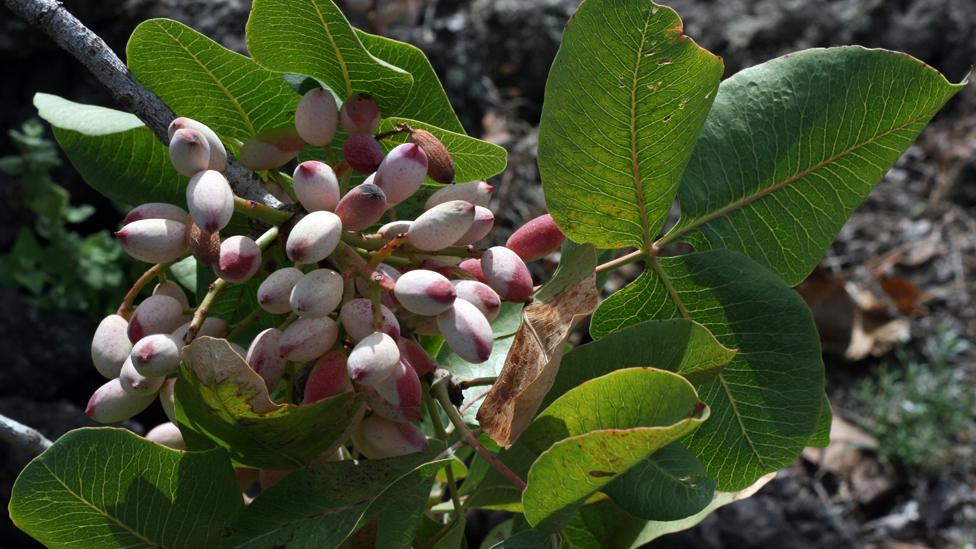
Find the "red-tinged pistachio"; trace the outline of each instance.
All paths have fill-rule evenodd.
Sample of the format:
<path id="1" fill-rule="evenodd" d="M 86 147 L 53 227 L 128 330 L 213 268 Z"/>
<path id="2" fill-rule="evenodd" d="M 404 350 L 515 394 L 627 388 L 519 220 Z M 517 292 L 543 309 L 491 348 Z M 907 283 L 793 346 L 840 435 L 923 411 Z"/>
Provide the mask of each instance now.
<path id="1" fill-rule="evenodd" d="M 475 216 L 475 206 L 468 202 L 458 200 L 446 202 L 438 205 L 426 211 L 415 219 L 410 228 L 408 238 L 411 245 L 418 249 L 426 251 L 435 251 L 454 244 L 471 229 Z"/>
<path id="2" fill-rule="evenodd" d="M 479 259 L 470 258 L 462 261 L 458 266 L 459 268 L 473 276 L 478 281 L 485 283 L 486 279 Z"/>
<path id="3" fill-rule="evenodd" d="M 409 422 L 420 421 L 423 417 L 421 409 L 422 391 L 420 380 L 416 372 L 401 360 L 394 372 L 386 378 L 371 386 L 367 385 L 362 387 L 368 403 L 374 413 L 391 420 L 401 422 Z"/>
<path id="4" fill-rule="evenodd" d="M 441 334 L 450 348 L 463 359 L 472 363 L 482 363 L 490 357 L 493 344 L 493 335 L 491 325 L 479 309 L 466 300 L 457 299 L 451 308 L 437 316 L 437 323 Z"/>
<path id="5" fill-rule="evenodd" d="M 324 211 L 317 211 L 309 214 L 297 222 L 289 234 L 286 244 L 286 252 L 289 258 L 296 263 L 316 263 L 328 257 L 335 249 L 340 239 L 343 228 L 342 221 L 335 213 Z"/>
<path id="6" fill-rule="evenodd" d="M 176 378 L 166 378 L 159 392 L 159 402 L 167 418 L 172 422 L 176 422 L 175 409 L 175 388 Z"/>
<path id="7" fill-rule="evenodd" d="M 352 341 L 357 342 L 365 338 L 374 332 L 372 302 L 368 299 L 360 298 L 350 300 L 343 305 L 340 311 L 339 319 L 346 333 Z M 390 309 L 381 304 L 382 321 L 380 330 L 391 337 L 395 338 L 400 336 L 400 327 L 396 317 Z"/>
<path id="8" fill-rule="evenodd" d="M 405 200 L 414 194 L 421 186 L 427 173 L 428 165 L 426 154 L 423 149 L 412 143 L 397 145 L 388 153 L 376 170 L 374 183 L 384 191 L 388 205 L 393 206 Z"/>
<path id="9" fill-rule="evenodd" d="M 147 298 L 137 306 L 129 321 L 127 332 L 130 341 L 135 343 L 147 335 L 169 333 L 176 329 L 182 322 L 183 308 L 179 301 L 171 297 L 163 295 L 154 295 Z"/>
<path id="10" fill-rule="evenodd" d="M 373 270 L 368 279 L 363 277 L 356 277 L 355 284 L 357 291 L 362 295 L 370 295 L 371 288 L 371 284 L 378 284 L 382 289 L 380 297 L 382 304 L 392 309 L 400 306 L 392 292 L 396 281 L 401 275 L 399 271 L 389 265 L 381 263 Z"/>
<path id="11" fill-rule="evenodd" d="M 450 279 L 474 279 L 473 275 L 465 270 L 460 268 L 460 258 L 452 257 L 448 259 L 453 261 L 445 261 L 443 256 L 436 257 L 430 256 L 421 261 L 419 268 L 433 271 L 443 275 Z"/>
<path id="12" fill-rule="evenodd" d="M 298 362 L 306 362 L 314 360 L 326 353 L 336 342 L 338 335 L 338 328 L 336 323 L 328 317 L 321 318 L 300 318 L 288 326 L 283 332 L 280 338 L 280 355 L 289 361 Z"/>
<path id="13" fill-rule="evenodd" d="M 130 357 L 125 362 L 120 372 L 119 378 L 123 389 L 127 392 L 140 395 L 153 394 L 157 393 L 166 379 L 163 377 L 148 377 L 139 373 L 135 368 Z"/>
<path id="14" fill-rule="evenodd" d="M 407 234 L 413 221 L 407 220 L 396 220 L 388 223 L 380 227 L 377 232 L 380 235 L 386 240 L 390 240 L 396 237 Z"/>
<path id="15" fill-rule="evenodd" d="M 346 355 L 340 351 L 331 351 L 317 360 L 310 372 L 306 381 L 302 404 L 309 404 L 340 394 L 353 391 L 353 387 L 348 375 Z"/>
<path id="16" fill-rule="evenodd" d="M 458 298 L 467 301 L 476 307 L 486 318 L 489 322 L 494 320 L 498 315 L 500 310 L 501 300 L 497 293 L 488 285 L 478 281 L 470 280 L 452 280 Z"/>
<path id="17" fill-rule="evenodd" d="M 174 298 L 182 305 L 184 310 L 186 310 L 190 307 L 188 298 L 186 294 L 179 284 L 171 280 L 167 280 L 167 281 L 159 283 L 153 289 L 152 295 L 165 295 Z"/>
<path id="18" fill-rule="evenodd" d="M 469 202 L 478 206 L 487 207 L 489 201 L 494 188 L 493 186 L 483 181 L 472 182 L 450 185 L 443 187 L 431 195 L 427 200 L 425 204 L 425 209 L 429 209 L 439 204 L 454 200 L 463 200 Z"/>
<path id="19" fill-rule="evenodd" d="M 456 295 L 454 288 L 446 277 L 435 272 L 422 269 L 417 269 L 403 274 L 395 284 L 394 293 L 397 299 L 405 309 L 415 314 L 426 316 L 434 316 L 450 308 L 455 299 Z"/>
<path id="20" fill-rule="evenodd" d="M 210 155 L 209 163 L 207 169 L 222 171 L 226 168 L 226 150 L 216 133 L 209 127 L 195 120 L 184 117 L 178 117 L 170 123 L 168 131 L 168 138 L 172 140 L 175 132 L 181 129 L 191 129 L 199 132 L 204 135 L 208 143 Z"/>
<path id="21" fill-rule="evenodd" d="M 423 433 L 419 428 L 412 424 L 391 421 L 376 414 L 371 414 L 361 421 L 352 434 L 353 442 L 363 455 L 370 459 L 381 459 L 429 451 L 429 445 Z"/>
<path id="22" fill-rule="evenodd" d="M 387 208 L 385 193 L 378 186 L 365 182 L 350 190 L 339 202 L 336 207 L 336 214 L 341 219 L 344 230 L 351 231 L 360 231 L 374 224 L 380 220 Z"/>
<path id="23" fill-rule="evenodd" d="M 385 333 L 375 331 L 358 342 L 347 359 L 347 370 L 351 379 L 357 383 L 368 385 L 373 385 L 391 375 L 399 363 L 399 351 L 395 340 Z"/>
<path id="24" fill-rule="evenodd" d="M 435 181 L 446 184 L 454 182 L 455 171 L 453 159 L 448 151 L 437 137 L 428 131 L 420 129 L 415 129 L 410 132 L 410 141 L 420 147 L 426 153 L 428 161 L 428 166 L 427 175 Z"/>
<path id="25" fill-rule="evenodd" d="M 472 244 L 482 239 L 488 235 L 493 228 L 494 220 L 494 216 L 492 212 L 486 208 L 479 206 L 475 206 L 474 220 L 469 230 L 454 243 L 456 245 L 465 245 Z"/>
<path id="26" fill-rule="evenodd" d="M 482 254 L 481 265 L 487 284 L 495 290 L 503 300 L 515 302 L 527 302 L 532 300 L 533 283 L 529 272 L 523 260 L 514 251 L 502 246 L 497 246 L 488 249 Z"/>
<path id="27" fill-rule="evenodd" d="M 550 214 L 544 214 L 529 221 L 516 230 L 508 239 L 505 246 L 510 249 L 527 262 L 534 261 L 547 256 L 560 249 L 565 239 L 565 235 L 556 225 Z"/>
<path id="28" fill-rule="evenodd" d="M 127 335 L 128 323 L 121 315 L 113 314 L 102 319 L 97 328 L 93 337 L 91 347 L 91 354 L 93 363 L 98 372 L 106 378 L 111 379 L 119 376 L 120 370 L 131 352 L 132 344 Z"/>
<path id="29" fill-rule="evenodd" d="M 219 260 L 215 271 L 218 276 L 230 282 L 241 283 L 250 279 L 258 270 L 261 264 L 262 255 L 259 246 L 250 238 L 239 234 L 226 239 L 221 243 Z"/>
<path id="30" fill-rule="evenodd" d="M 409 366 L 416 372 L 418 376 L 422 376 L 432 372 L 437 368 L 436 364 L 423 347 L 413 340 L 402 337 L 397 340 L 398 347 L 400 351 L 401 362 Z"/>
<path id="31" fill-rule="evenodd" d="M 369 174 L 375 172 L 385 157 L 382 149 L 377 140 L 367 133 L 350 135 L 343 144 L 343 156 L 347 163 L 356 171 L 363 174 Z"/>
<path id="32" fill-rule="evenodd" d="M 151 429 L 145 436 L 146 439 L 157 443 L 167 447 L 179 450 L 186 450 L 186 445 L 181 432 L 177 426 L 172 422 L 165 422 Z"/>
<path id="33" fill-rule="evenodd" d="M 258 475 L 257 479 L 260 487 L 262 490 L 267 490 L 274 486 L 284 478 L 293 472 L 292 470 L 261 470 Z"/>
<path id="34" fill-rule="evenodd" d="M 161 263 L 173 261 L 180 258 L 187 251 L 187 227 L 184 223 L 167 219 L 142 219 L 127 224 L 114 234 L 122 247 L 132 258 L 149 263 Z"/>
<path id="35" fill-rule="evenodd" d="M 370 134 L 377 130 L 380 120 L 380 114 L 378 105 L 372 97 L 364 94 L 354 94 L 345 101 L 340 110 L 340 119 L 342 127 L 347 134 Z"/>
<path id="36" fill-rule="evenodd" d="M 209 233 L 202 230 L 196 223 L 192 223 L 189 227 L 188 242 L 191 253 L 198 263 L 211 266 L 216 266 L 219 261 L 221 240 L 219 232 Z"/>
<path id="37" fill-rule="evenodd" d="M 183 342 L 168 334 L 153 334 L 145 337 L 136 342 L 130 355 L 133 366 L 138 373 L 147 377 L 163 377 L 176 372 L 179 364 Z"/>
<path id="38" fill-rule="evenodd" d="M 190 215 L 195 223 L 204 231 L 208 233 L 215 233 L 226 227 L 232 217 L 234 209 L 234 195 L 228 182 L 221 172 L 212 170 L 197 173 L 191 178 L 186 190 L 186 197 Z"/>
<path id="39" fill-rule="evenodd" d="M 294 287 L 305 274 L 300 270 L 293 267 L 286 267 L 275 271 L 266 277 L 257 290 L 257 297 L 260 307 L 271 314 L 283 314 L 291 311 L 290 296 Z"/>
<path id="40" fill-rule="evenodd" d="M 244 166 L 252 170 L 266 170 L 280 167 L 295 158 L 304 146 L 304 142 L 295 130 L 291 128 L 278 128 L 262 132 L 252 137 L 245 142 L 240 151 L 239 159 Z"/>
<path id="41" fill-rule="evenodd" d="M 210 153 L 208 141 L 202 133 L 191 129 L 181 129 L 174 132 L 170 140 L 168 151 L 171 163 L 177 172 L 188 177 L 198 172 L 207 170 L 210 162 Z"/>
<path id="42" fill-rule="evenodd" d="M 167 219 L 184 223 L 189 223 L 190 220 L 189 215 L 185 210 L 176 205 L 165 203 L 144 203 L 132 209 L 125 217 L 122 222 L 123 226 L 135 221 L 146 219 Z"/>
<path id="43" fill-rule="evenodd" d="M 244 492 L 251 488 L 253 484 L 257 481 L 259 474 L 259 470 L 248 468 L 234 468 L 235 481 L 240 491 Z"/>
<path id="44" fill-rule="evenodd" d="M 155 394 L 141 395 L 126 392 L 122 387 L 121 381 L 117 378 L 108 381 L 96 390 L 91 397 L 86 407 L 85 414 L 93 420 L 99 423 L 117 423 L 131 418 L 146 409 L 155 399 Z"/>
<path id="45" fill-rule="evenodd" d="M 308 212 L 319 211 L 334 211 L 340 197 L 339 183 L 335 173 L 330 166 L 322 162 L 312 160 L 303 162 L 297 166 L 293 174 L 293 184 L 295 193 L 300 203 Z"/>
<path id="46" fill-rule="evenodd" d="M 297 133 L 306 143 L 317 146 L 323 146 L 329 144 L 333 139 L 336 131 L 338 116 L 338 108 L 334 97 L 330 91 L 320 88 L 307 91 L 296 108 L 295 123 Z"/>
<path id="47" fill-rule="evenodd" d="M 293 312 L 299 316 L 311 318 L 328 316 L 337 308 L 342 299 L 344 288 L 344 281 L 342 276 L 334 270 L 323 268 L 308 272 L 295 284 L 290 296 L 290 303 Z"/>
<path id="48" fill-rule="evenodd" d="M 203 322 L 197 332 L 196 337 L 202 337 L 206 336 L 216 338 L 224 338 L 228 333 L 228 326 L 225 320 L 214 316 L 208 316 Z M 185 322 L 170 334 L 174 338 L 179 342 L 183 341 L 189 328 L 191 321 Z"/>
<path id="49" fill-rule="evenodd" d="M 245 356 L 245 360 L 251 368 L 263 378 L 269 391 L 273 391 L 278 384 L 284 373 L 287 361 L 281 356 L 280 347 L 282 332 L 275 328 L 268 328 L 258 334 L 253 340 Z"/>

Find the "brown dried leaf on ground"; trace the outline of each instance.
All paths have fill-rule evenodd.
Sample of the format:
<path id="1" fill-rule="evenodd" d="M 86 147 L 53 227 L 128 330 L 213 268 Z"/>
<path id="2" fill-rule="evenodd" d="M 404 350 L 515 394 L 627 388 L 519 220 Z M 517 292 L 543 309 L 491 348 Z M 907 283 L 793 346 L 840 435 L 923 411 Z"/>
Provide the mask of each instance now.
<path id="1" fill-rule="evenodd" d="M 536 303 L 525 308 L 522 321 L 502 371 L 476 416 L 481 427 L 495 442 L 504 447 L 510 447 L 532 420 L 558 372 L 565 341 L 575 324 L 594 310 L 598 302 L 595 275 L 591 275 L 547 303 Z"/>

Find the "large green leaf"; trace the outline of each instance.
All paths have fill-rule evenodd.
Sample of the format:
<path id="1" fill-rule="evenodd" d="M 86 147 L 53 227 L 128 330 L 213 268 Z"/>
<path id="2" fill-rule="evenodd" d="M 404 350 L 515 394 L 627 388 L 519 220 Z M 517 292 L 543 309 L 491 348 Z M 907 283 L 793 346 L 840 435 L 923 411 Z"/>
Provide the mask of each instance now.
<path id="1" fill-rule="evenodd" d="M 540 302 L 547 303 L 559 297 L 562 293 L 567 291 L 593 274 L 597 263 L 597 257 L 594 247 L 589 244 L 578 244 L 570 240 L 566 240 L 561 247 L 559 264 L 549 280 L 535 293 L 534 298 Z"/>
<path id="2" fill-rule="evenodd" d="M 678 520 L 699 512 L 711 502 L 715 489 L 715 480 L 708 477 L 703 465 L 679 442 L 674 442 L 662 448 L 646 459 L 615 479 L 603 489 L 621 508 L 636 516 L 646 520 Z"/>
<path id="3" fill-rule="evenodd" d="M 410 89 L 414 79 L 409 73 L 371 55 L 339 9 L 332 0 L 254 0 L 247 24 L 247 47 L 255 60 L 263 66 L 278 72 L 301 74 L 315 78 L 332 88 L 342 101 L 358 91 L 375 97 L 383 112 L 394 112 Z"/>
<path id="4" fill-rule="evenodd" d="M 262 67 L 250 59 L 227 49 L 191 28 L 169 19 L 152 19 L 142 23 L 133 31 L 126 48 L 128 66 L 140 81 L 154 92 L 178 115 L 195 119 L 208 125 L 226 141 L 230 138 L 243 141 L 266 129 L 294 126 L 294 111 L 299 98 L 278 74 Z"/>
<path id="5" fill-rule="evenodd" d="M 528 473 L 527 486 L 522 498 L 526 519 L 534 526 L 549 532 L 561 527 L 586 498 L 663 447 L 687 435 L 708 418 L 708 407 L 699 400 L 693 387 L 682 377 L 669 372 L 647 368 L 631 368 L 617 371 L 586 382 L 563 395 L 538 415 L 519 441 L 540 454 Z"/>
<path id="6" fill-rule="evenodd" d="M 455 181 L 460 183 L 486 179 L 504 171 L 507 163 L 507 151 L 500 146 L 459 133 L 454 132 L 416 120 L 399 117 L 389 117 L 382 120 L 378 131 L 383 132 L 393 129 L 396 125 L 404 123 L 414 128 L 427 130 L 436 136 L 450 153 L 455 165 Z M 407 141 L 407 134 L 398 134 L 383 140 L 381 144 L 387 150 Z"/>
<path id="7" fill-rule="evenodd" d="M 817 331 L 804 301 L 777 277 L 740 254 L 725 249 L 654 260 L 640 278 L 603 302 L 593 316 L 590 330 L 595 339 L 642 320 L 687 317 L 705 326 L 724 345 L 738 351 L 714 381 L 700 387 L 700 397 L 712 407 L 712 418 L 683 443 L 702 461 L 710 475 L 718 481 L 718 489 L 728 491 L 745 487 L 767 472 L 779 470 L 795 460 L 813 433 L 823 397 L 824 372 Z"/>
<path id="8" fill-rule="evenodd" d="M 964 84 L 951 84 L 934 69 L 905 54 L 857 47 L 803 50 L 742 71 L 722 83 L 680 187 L 681 219 L 665 240 L 680 238 L 692 243 L 697 250 L 727 248 L 739 251 L 777 273 L 791 286 L 801 282 L 813 268 L 848 217 L 932 117 Z"/>
<path id="9" fill-rule="evenodd" d="M 200 436 L 225 449 L 236 463 L 256 468 L 285 470 L 303 467 L 345 442 L 365 411 L 363 396 L 350 393 L 345 393 L 307 405 L 276 404 L 271 401 L 264 382 L 230 346 L 226 341 L 201 336 L 185 348 L 176 386 L 177 418 L 180 429 Z"/>
<path id="10" fill-rule="evenodd" d="M 567 26 L 547 82 L 539 135 L 539 166 L 549 209 L 561 229 L 573 240 L 603 248 L 648 247 L 666 219 L 697 136 L 711 104 L 723 70 L 721 59 L 701 48 L 682 33 L 682 23 L 674 11 L 645 0 L 585 0 Z"/>
<path id="11" fill-rule="evenodd" d="M 76 103 L 54 95 L 38 93 L 33 98 L 40 117 L 51 124 L 56 139 L 74 166 L 90 186 L 103 195 L 126 204 L 136 204 L 153 201 L 184 204 L 188 178 L 177 173 L 170 163 L 167 149 L 137 117 L 128 113 L 98 106 Z"/>
<path id="12" fill-rule="evenodd" d="M 612 549 L 629 547 L 635 538 L 640 534 L 645 522 L 624 511 L 610 500 L 604 500 L 581 507 L 568 524 L 562 529 L 561 536 L 567 546 L 576 549 Z"/>
<path id="13" fill-rule="evenodd" d="M 413 454 L 405 456 L 381 460 L 328 462 L 294 472 L 260 495 L 228 530 L 228 537 L 220 547 L 229 548 L 247 547 L 252 548 L 297 547 L 331 548 L 340 545 L 347 537 L 372 518 L 379 518 L 377 547 L 409 547 L 416 527 L 423 513 L 436 471 L 452 460 L 429 461 L 435 457 L 431 454 Z"/>
<path id="14" fill-rule="evenodd" d="M 13 486 L 9 511 L 13 523 L 47 547 L 68 547 L 97 548 L 142 546 L 176 548 L 215 547 L 223 529 L 243 508 L 243 500 L 235 482 L 229 459 L 223 451 L 186 452 L 169 449 L 125 430 L 112 428 L 85 428 L 69 432 L 26 467 Z"/>
<path id="15" fill-rule="evenodd" d="M 413 76 L 413 83 L 400 105 L 388 115 L 418 120 L 461 134 L 465 131 L 452 107 L 440 81 L 424 52 L 411 44 L 357 30 L 357 35 L 371 54 L 407 71 Z"/>
<path id="16" fill-rule="evenodd" d="M 678 373 L 697 385 L 711 380 L 735 356 L 735 351 L 724 347 L 703 325 L 681 318 L 661 321 L 643 321 L 605 335 L 600 339 L 575 348 L 564 356 L 559 373 L 543 405 L 547 405 L 556 398 L 587 380 L 604 375 L 618 369 L 639 366 L 652 367 Z M 651 342 L 646 345 L 638 342 Z"/>

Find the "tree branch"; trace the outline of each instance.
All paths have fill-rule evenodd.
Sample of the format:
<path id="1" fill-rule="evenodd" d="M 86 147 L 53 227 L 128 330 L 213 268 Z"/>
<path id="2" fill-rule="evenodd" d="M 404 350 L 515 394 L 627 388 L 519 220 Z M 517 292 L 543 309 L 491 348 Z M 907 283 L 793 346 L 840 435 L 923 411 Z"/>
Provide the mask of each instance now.
<path id="1" fill-rule="evenodd" d="M 3 415 L 0 415 L 0 439 L 15 447 L 23 448 L 30 451 L 36 455 L 42 453 L 52 445 L 52 442 L 36 430 Z"/>
<path id="2" fill-rule="evenodd" d="M 168 145 L 168 126 L 175 117 L 174 113 L 152 92 L 139 83 L 122 61 L 103 40 L 88 28 L 55 0 L 3 0 L 4 4 L 32 26 L 43 32 L 90 71 L 109 92 L 119 106 L 140 118 L 163 143 Z M 283 204 L 263 188 L 256 176 L 229 156 L 225 173 L 234 191 L 238 196 L 258 202 L 273 208 L 281 208 Z"/>

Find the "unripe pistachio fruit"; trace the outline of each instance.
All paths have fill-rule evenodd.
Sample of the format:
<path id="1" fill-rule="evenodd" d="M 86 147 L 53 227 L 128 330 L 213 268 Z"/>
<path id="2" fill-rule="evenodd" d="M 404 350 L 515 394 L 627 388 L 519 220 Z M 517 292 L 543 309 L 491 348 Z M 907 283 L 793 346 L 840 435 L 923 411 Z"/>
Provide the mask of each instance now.
<path id="1" fill-rule="evenodd" d="M 174 298 L 164 295 L 154 295 L 147 298 L 137 306 L 129 321 L 127 332 L 130 341 L 134 343 L 146 336 L 154 334 L 170 333 L 182 324 L 183 307 L 181 303 Z"/>
<path id="2" fill-rule="evenodd" d="M 401 360 L 391 375 L 370 386 L 363 386 L 363 392 L 366 396 L 368 404 L 374 413 L 393 421 L 406 422 L 420 421 L 423 417 L 421 409 L 422 389 L 420 380 L 416 372 Z"/>
<path id="3" fill-rule="evenodd" d="M 226 150 L 216 133 L 209 127 L 195 120 L 184 117 L 178 117 L 171 122 L 168 129 L 168 137 L 171 141 L 176 131 L 183 129 L 190 129 L 201 133 L 207 141 L 210 155 L 210 157 L 207 169 L 213 170 L 222 171 L 226 168 Z"/>
<path id="4" fill-rule="evenodd" d="M 377 232 L 380 235 L 386 240 L 390 240 L 399 236 L 407 234 L 413 221 L 407 220 L 396 220 L 388 223 L 380 227 Z"/>
<path id="5" fill-rule="evenodd" d="M 455 289 L 449 280 L 444 276 L 432 271 L 421 269 L 416 269 L 403 274 L 396 282 L 394 292 L 397 299 L 405 309 L 416 314 L 426 316 L 434 316 L 450 308 L 456 297 Z"/>
<path id="6" fill-rule="evenodd" d="M 495 319 L 498 315 L 500 310 L 501 300 L 497 293 L 488 285 L 478 281 L 470 280 L 452 280 L 458 298 L 467 301 L 476 307 L 486 318 L 489 322 Z"/>
<path id="7" fill-rule="evenodd" d="M 167 418 L 172 422 L 176 422 L 175 409 L 175 388 L 176 378 L 165 378 L 164 382 L 159 391 L 159 402 Z"/>
<path id="8" fill-rule="evenodd" d="M 274 390 L 284 373 L 287 361 L 281 356 L 280 347 L 282 332 L 275 328 L 268 328 L 261 332 L 253 339 L 249 348 L 246 353 L 245 360 L 251 368 L 263 378 L 269 391 Z"/>
<path id="9" fill-rule="evenodd" d="M 189 212 L 194 222 L 204 231 L 210 233 L 218 232 L 228 224 L 233 214 L 234 208 L 234 195 L 226 178 L 219 172 L 212 170 L 195 173 L 191 178 L 186 191 L 186 196 Z"/>
<path id="10" fill-rule="evenodd" d="M 488 235 L 493 227 L 494 219 L 494 215 L 489 209 L 479 206 L 475 206 L 474 220 L 470 228 L 453 244 L 458 245 L 467 245 L 472 244 L 482 239 Z"/>
<path id="11" fill-rule="evenodd" d="M 459 356 L 466 361 L 476 364 L 486 361 L 490 357 L 493 344 L 492 329 L 490 323 L 476 306 L 463 299 L 457 299 L 450 308 L 437 316 L 437 324 L 441 334 L 450 348 Z"/>
<path id="12" fill-rule="evenodd" d="M 364 94 L 354 94 L 343 103 L 339 114 L 342 127 L 349 134 L 370 134 L 377 130 L 380 120 L 379 106 L 373 98 Z"/>
<path id="13" fill-rule="evenodd" d="M 333 139 L 336 131 L 338 116 L 338 109 L 335 99 L 330 91 L 320 88 L 307 91 L 296 108 L 295 123 L 297 133 L 306 143 L 317 146 L 323 146 L 329 144 Z"/>
<path id="14" fill-rule="evenodd" d="M 252 170 L 266 170 L 280 167 L 295 158 L 304 146 L 304 142 L 295 130 L 291 128 L 276 128 L 259 133 L 246 141 L 240 150 L 239 159 L 244 166 Z"/>
<path id="15" fill-rule="evenodd" d="M 387 208 L 385 193 L 377 186 L 368 182 L 364 182 L 350 190 L 339 202 L 336 208 L 336 215 L 341 219 L 343 229 L 349 231 L 360 231 L 374 224 L 380 220 Z"/>
<path id="16" fill-rule="evenodd" d="M 159 283 L 153 289 L 152 295 L 165 295 L 176 299 L 182 306 L 184 310 L 190 309 L 190 305 L 187 296 L 179 284 L 171 280 L 167 280 L 167 281 Z"/>
<path id="17" fill-rule="evenodd" d="M 415 129 L 410 132 L 410 142 L 419 146 L 426 154 L 428 162 L 427 176 L 435 181 L 446 184 L 454 182 L 455 171 L 453 159 L 448 151 L 437 137 L 428 131 L 420 129 Z"/>
<path id="18" fill-rule="evenodd" d="M 240 235 L 236 235 L 228 238 L 221 243 L 219 260 L 215 271 L 218 276 L 230 282 L 241 283 L 250 279 L 258 270 L 261 264 L 261 251 L 255 241 L 248 237 Z"/>
<path id="19" fill-rule="evenodd" d="M 381 459 L 428 451 L 429 445 L 423 433 L 419 428 L 412 424 L 391 421 L 376 414 L 371 414 L 362 420 L 352 434 L 353 442 L 362 454 L 370 459 Z"/>
<path id="20" fill-rule="evenodd" d="M 533 287 L 531 276 L 524 262 L 514 251 L 502 246 L 497 246 L 488 249 L 483 254 L 481 260 L 481 266 L 487 284 L 498 293 L 501 298 L 507 301 L 520 302 L 531 302 Z"/>
<path id="21" fill-rule="evenodd" d="M 486 281 L 481 265 L 480 259 L 469 258 L 462 261 L 458 266 L 459 268 L 473 276 L 478 281 L 485 283 Z"/>
<path id="22" fill-rule="evenodd" d="M 440 204 L 426 211 L 415 219 L 411 225 L 408 237 L 410 244 L 421 250 L 428 251 L 435 251 L 454 244 L 471 229 L 475 216 L 475 206 L 468 202 L 457 200 Z"/>
<path id="23" fill-rule="evenodd" d="M 127 224 L 114 234 L 122 247 L 132 258 L 149 263 L 161 263 L 170 262 L 180 258 L 187 251 L 187 225 L 181 222 L 167 219 L 142 219 Z"/>
<path id="24" fill-rule="evenodd" d="M 163 377 L 176 372 L 179 364 L 183 343 L 181 339 L 176 338 L 168 334 L 153 334 L 140 339 L 133 347 L 130 357 L 135 370 L 145 377 Z"/>
<path id="25" fill-rule="evenodd" d="M 297 166 L 293 174 L 294 191 L 300 203 L 307 211 L 311 212 L 323 210 L 328 211 L 334 211 L 340 198 L 340 192 L 338 180 L 332 168 L 323 162 L 311 160 L 303 162 Z"/>
<path id="26" fill-rule="evenodd" d="M 354 391 L 347 370 L 347 356 L 340 351 L 330 351 L 316 361 L 308 376 L 304 389 L 302 404 L 310 404 L 339 394 Z"/>
<path id="27" fill-rule="evenodd" d="M 411 196 L 419 189 L 423 182 L 428 168 L 427 156 L 423 149 L 411 142 L 394 147 L 384 158 L 376 170 L 374 183 L 382 189 L 386 195 L 388 205 L 393 206 L 405 200 Z"/>
<path id="28" fill-rule="evenodd" d="M 365 298 L 356 298 L 350 300 L 342 306 L 339 317 L 340 323 L 351 340 L 358 342 L 374 332 L 372 302 Z M 382 319 L 380 331 L 394 338 L 400 337 L 400 328 L 398 320 L 392 311 L 384 305 L 380 305 L 382 315 Z"/>
<path id="29" fill-rule="evenodd" d="M 341 275 L 333 270 L 324 268 L 314 270 L 307 273 L 295 284 L 290 296 L 290 302 L 292 311 L 299 316 L 311 318 L 328 316 L 337 308 L 342 299 L 344 287 L 344 281 Z"/>
<path id="30" fill-rule="evenodd" d="M 353 169 L 359 173 L 368 174 L 375 172 L 385 157 L 382 149 L 377 140 L 367 133 L 358 134 L 350 135 L 343 144 L 343 154 L 344 158 Z"/>
<path id="31" fill-rule="evenodd" d="M 336 323 L 328 317 L 321 318 L 300 318 L 285 328 L 280 338 L 280 355 L 289 361 L 298 362 L 307 362 L 316 359 L 326 353 L 336 342 L 338 335 L 338 328 Z"/>
<path id="32" fill-rule="evenodd" d="M 178 427 L 172 422 L 167 422 L 156 426 L 145 435 L 146 439 L 157 443 L 167 447 L 179 450 L 186 450 L 186 444 Z"/>
<path id="33" fill-rule="evenodd" d="M 201 337 L 206 336 L 216 338 L 225 338 L 228 332 L 228 326 L 225 320 L 214 316 L 208 316 L 203 322 L 197 332 L 195 337 Z M 183 342 L 192 321 L 187 321 L 180 326 L 170 334 L 178 342 Z"/>
<path id="34" fill-rule="evenodd" d="M 357 383 L 368 385 L 374 385 L 392 374 L 400 362 L 399 350 L 394 339 L 382 332 L 374 332 L 357 343 L 347 359 L 347 370 L 351 379 Z"/>
<path id="35" fill-rule="evenodd" d="M 436 364 L 423 347 L 414 341 L 400 336 L 397 341 L 398 347 L 400 351 L 401 362 L 409 366 L 416 372 L 418 376 L 422 376 L 434 371 L 436 368 Z"/>
<path id="36" fill-rule="evenodd" d="M 479 206 L 485 207 L 489 204 L 491 193 L 495 190 L 493 186 L 483 181 L 472 182 L 450 185 L 443 187 L 430 196 L 425 203 L 425 209 L 429 209 L 439 204 L 453 200 L 463 200 Z"/>
<path id="37" fill-rule="evenodd" d="M 505 246 L 510 249 L 527 262 L 538 260 L 560 249 L 565 239 L 565 235 L 556 225 L 551 215 L 547 213 L 530 220 L 514 232 L 507 241 Z"/>
<path id="38" fill-rule="evenodd" d="M 165 377 L 147 377 L 138 372 L 135 368 L 130 357 L 124 364 L 120 372 L 119 379 L 124 390 L 129 393 L 143 395 L 155 395 L 165 381 Z"/>
<path id="39" fill-rule="evenodd" d="M 91 354 L 93 363 L 100 374 L 109 379 L 118 377 L 124 362 L 128 359 L 132 345 L 127 335 L 128 323 L 121 315 L 113 314 L 102 319 L 97 328 L 93 337 L 91 347 Z"/>
<path id="40" fill-rule="evenodd" d="M 335 249 L 340 239 L 343 227 L 339 217 L 331 212 L 323 211 L 316 211 L 307 215 L 296 223 L 289 234 L 286 244 L 286 252 L 289 258 L 296 263 L 316 263 L 328 257 Z"/>
<path id="41" fill-rule="evenodd" d="M 165 203 L 144 203 L 130 210 L 123 220 L 122 225 L 124 226 L 132 222 L 144 219 L 167 219 L 184 223 L 189 223 L 190 219 L 189 214 L 183 209 L 176 205 Z"/>
<path id="42" fill-rule="evenodd" d="M 93 420 L 100 423 L 117 423 L 131 418 L 146 409 L 155 399 L 155 394 L 141 395 L 129 393 L 124 390 L 119 379 L 115 378 L 105 383 L 93 393 L 86 407 L 85 414 Z"/>
<path id="43" fill-rule="evenodd" d="M 168 151 L 171 163 L 178 173 L 189 177 L 200 171 L 207 170 L 210 162 L 210 152 L 208 142 L 203 134 L 195 130 L 189 129 L 181 129 L 174 132 L 170 140 Z"/>
<path id="44" fill-rule="evenodd" d="M 262 309 L 272 314 L 283 314 L 291 311 L 290 296 L 294 287 L 305 274 L 300 270 L 293 267 L 286 267 L 273 272 L 263 280 L 257 291 L 258 302 Z"/>

